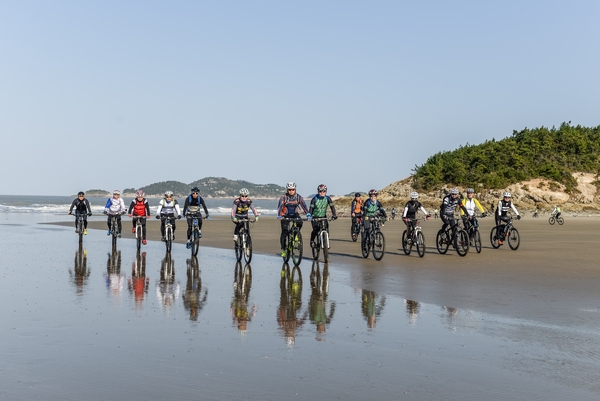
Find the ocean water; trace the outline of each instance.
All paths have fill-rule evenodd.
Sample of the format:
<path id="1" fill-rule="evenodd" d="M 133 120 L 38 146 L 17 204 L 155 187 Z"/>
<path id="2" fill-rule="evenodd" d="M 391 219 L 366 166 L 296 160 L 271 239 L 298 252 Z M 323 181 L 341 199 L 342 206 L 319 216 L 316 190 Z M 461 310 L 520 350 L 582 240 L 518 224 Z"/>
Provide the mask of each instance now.
<path id="1" fill-rule="evenodd" d="M 75 197 L 53 196 L 32 196 L 10 195 L 0 195 L 0 213 L 41 213 L 60 214 L 68 211 L 72 202 Z M 228 215 L 231 210 L 233 199 L 204 199 L 210 214 L 217 215 Z M 278 200 L 268 199 L 255 199 L 253 203 L 261 215 L 270 216 L 275 216 L 277 212 L 277 208 Z M 93 213 L 97 214 L 102 212 L 108 198 L 88 197 Z M 158 206 L 159 198 L 149 198 L 148 201 L 150 205 L 151 212 L 155 212 Z M 133 199 L 125 197 L 124 200 L 127 208 Z M 184 204 L 185 198 L 177 199 L 182 208 Z"/>

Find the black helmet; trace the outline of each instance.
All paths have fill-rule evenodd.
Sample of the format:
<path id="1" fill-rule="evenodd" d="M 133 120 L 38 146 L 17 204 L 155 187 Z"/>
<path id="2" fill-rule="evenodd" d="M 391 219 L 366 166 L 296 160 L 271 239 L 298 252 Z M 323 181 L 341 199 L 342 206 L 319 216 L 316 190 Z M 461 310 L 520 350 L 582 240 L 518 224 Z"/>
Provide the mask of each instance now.
<path id="1" fill-rule="evenodd" d="M 84 196 L 85 195 L 83 191 L 79 191 L 78 194 L 78 196 Z"/>
<path id="2" fill-rule="evenodd" d="M 355 197 L 360 197 L 361 195 L 361 194 L 357 192 L 356 194 L 355 192 Z"/>
<path id="3" fill-rule="evenodd" d="M 199 188 L 197 186 L 193 186 L 195 187 L 191 188 L 191 192 L 194 193 L 199 193 Z"/>

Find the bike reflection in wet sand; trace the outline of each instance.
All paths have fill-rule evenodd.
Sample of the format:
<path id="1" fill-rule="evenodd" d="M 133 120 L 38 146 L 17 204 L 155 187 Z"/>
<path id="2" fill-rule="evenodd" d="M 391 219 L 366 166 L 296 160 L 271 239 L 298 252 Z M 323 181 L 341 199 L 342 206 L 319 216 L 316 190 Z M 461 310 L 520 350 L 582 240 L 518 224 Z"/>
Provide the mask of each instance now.
<path id="1" fill-rule="evenodd" d="M 136 259 L 132 264 L 132 275 L 128 280 L 128 291 L 134 297 L 136 309 L 141 309 L 144 300 L 148 292 L 149 284 L 149 279 L 146 275 L 146 252 L 137 252 Z"/>
<path id="2" fill-rule="evenodd" d="M 123 288 L 125 280 L 125 275 L 121 273 L 121 251 L 114 247 L 113 247 L 111 252 L 108 253 L 107 266 L 107 270 L 105 276 L 105 281 L 107 289 L 111 298 L 118 299 Z"/>
<path id="3" fill-rule="evenodd" d="M 291 271 L 288 264 L 284 262 L 281 272 L 280 289 L 281 293 L 280 300 L 280 304 L 277 313 L 277 321 L 283 333 L 285 340 L 287 346 L 294 346 L 296 332 L 302 327 L 307 317 L 305 311 L 302 317 L 298 316 L 302 306 L 302 275 L 299 267 L 295 266 Z"/>
<path id="4" fill-rule="evenodd" d="M 254 305 L 249 309 L 249 303 L 248 303 L 252 280 L 252 272 L 250 264 L 246 264 L 246 266 L 242 268 L 242 262 L 237 262 L 235 266 L 233 287 L 234 293 L 230 308 L 230 313 L 234 323 L 237 327 L 240 334 L 245 336 L 247 329 L 247 325 L 256 314 L 258 306 Z"/>
<path id="5" fill-rule="evenodd" d="M 336 305 L 334 301 L 328 302 L 329 279 L 328 264 L 324 265 L 323 269 L 320 269 L 319 261 L 313 261 L 310 277 L 310 282 L 312 291 L 309 303 L 309 318 L 316 326 L 316 339 L 320 341 L 324 340 L 326 329 L 334 315 Z"/>
<path id="6" fill-rule="evenodd" d="M 180 289 L 180 283 L 175 281 L 175 276 L 174 261 L 171 256 L 171 253 L 167 252 L 164 258 L 161 262 L 160 278 L 156 284 L 156 290 L 157 298 L 163 306 L 165 312 L 169 313 L 179 295 Z"/>
<path id="7" fill-rule="evenodd" d="M 197 321 L 200 312 L 206 303 L 207 299 L 207 289 L 202 287 L 202 283 L 200 275 L 198 260 L 196 256 L 192 256 L 192 258 L 186 260 L 187 268 L 187 279 L 185 291 L 182 296 L 183 298 L 184 308 L 189 311 L 189 318 L 193 321 Z"/>
<path id="8" fill-rule="evenodd" d="M 87 283 L 87 281 L 90 275 L 90 272 L 87 268 L 87 250 L 83 249 L 83 244 L 79 242 L 79 247 L 75 254 L 74 266 L 74 270 L 69 269 L 69 274 L 76 289 L 76 292 L 78 295 L 83 294 L 83 288 Z"/>
<path id="9" fill-rule="evenodd" d="M 409 321 L 409 325 L 411 326 L 415 326 L 416 324 L 419 312 L 420 306 L 419 302 L 406 299 L 404 301 L 406 308 L 407 314 Z"/>
<path id="10" fill-rule="evenodd" d="M 378 301 L 375 292 L 362 289 L 362 301 L 361 303 L 363 316 L 364 316 L 367 322 L 367 326 L 370 330 L 375 328 L 377 319 L 380 315 L 386 303 L 386 296 L 380 296 Z"/>

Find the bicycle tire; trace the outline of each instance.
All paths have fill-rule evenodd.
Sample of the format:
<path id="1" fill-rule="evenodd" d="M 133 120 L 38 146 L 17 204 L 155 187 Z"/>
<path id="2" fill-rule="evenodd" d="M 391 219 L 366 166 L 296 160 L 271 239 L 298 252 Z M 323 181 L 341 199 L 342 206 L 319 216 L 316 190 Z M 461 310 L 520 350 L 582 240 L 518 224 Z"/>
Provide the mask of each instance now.
<path id="1" fill-rule="evenodd" d="M 417 250 L 418 256 L 422 258 L 424 256 L 426 247 L 425 240 L 425 238 L 422 232 L 418 231 L 416 234 L 417 238 L 416 248 Z"/>
<path id="2" fill-rule="evenodd" d="M 412 241 L 410 245 L 408 244 L 407 231 L 408 230 L 404 230 L 402 236 L 402 245 L 403 251 L 405 254 L 406 255 L 410 255 L 412 248 Z"/>
<path id="3" fill-rule="evenodd" d="M 447 236 L 446 231 L 440 229 L 437 234 L 436 237 L 436 247 L 439 253 L 444 255 L 447 251 L 449 247 L 449 241 L 447 240 Z"/>
<path id="4" fill-rule="evenodd" d="M 237 239 L 234 243 L 234 247 L 236 258 L 237 262 L 241 261 L 242 257 L 243 250 L 242 249 L 242 232 L 241 229 Z"/>
<path id="5" fill-rule="evenodd" d="M 138 252 L 141 248 L 142 234 L 142 229 L 140 226 L 136 225 L 136 244 Z"/>
<path id="6" fill-rule="evenodd" d="M 365 238 L 366 234 L 362 232 L 361 239 L 361 250 L 363 258 L 368 258 L 370 251 L 370 240 L 369 238 Z"/>
<path id="7" fill-rule="evenodd" d="M 482 247 L 481 238 L 479 230 L 478 229 L 474 231 L 473 240 L 474 246 L 476 250 L 477 253 L 481 253 Z"/>
<path id="8" fill-rule="evenodd" d="M 248 296 L 251 286 L 252 278 L 252 274 L 251 267 L 248 263 L 244 268 L 241 280 L 242 285 L 241 286 L 241 291 L 244 296 Z"/>
<path id="9" fill-rule="evenodd" d="M 372 251 L 375 260 L 380 261 L 383 257 L 385 253 L 385 239 L 384 234 L 378 231 L 374 235 L 374 239 Z"/>
<path id="10" fill-rule="evenodd" d="M 167 229 L 166 232 L 165 242 L 166 250 L 167 253 L 170 253 L 172 248 L 172 233 L 171 229 Z"/>
<path id="11" fill-rule="evenodd" d="M 294 266 L 294 267 L 291 272 L 291 280 L 289 280 L 289 284 L 288 284 L 291 291 L 292 292 L 296 293 L 300 292 L 301 294 L 302 286 L 302 274 L 300 269 L 299 266 Z"/>
<path id="12" fill-rule="evenodd" d="M 517 229 L 513 227 L 512 226 L 510 230 L 509 229 L 508 242 L 510 249 L 514 250 L 514 251 L 518 249 L 520 245 L 520 235 Z"/>
<path id="13" fill-rule="evenodd" d="M 289 235 L 284 238 L 284 244 L 285 256 L 282 256 L 284 263 L 288 263 L 290 259 L 291 254 L 290 239 L 290 235 Z"/>
<path id="14" fill-rule="evenodd" d="M 468 253 L 469 249 L 469 240 L 467 232 L 461 229 L 457 229 L 456 238 L 455 242 L 457 254 L 462 257 L 463 257 Z"/>
<path id="15" fill-rule="evenodd" d="M 118 225 L 115 217 L 112 217 L 111 226 L 112 242 L 112 246 L 115 247 L 116 247 L 117 243 L 118 229 Z"/>
<path id="16" fill-rule="evenodd" d="M 498 226 L 496 226 L 492 228 L 490 234 L 490 240 L 491 244 L 494 249 L 498 249 L 500 246 L 500 244 L 498 242 L 498 237 L 497 232 L 498 234 Z"/>
<path id="17" fill-rule="evenodd" d="M 329 259 L 329 239 L 328 234 L 326 231 L 323 233 L 323 237 L 324 241 L 322 241 L 323 253 L 323 257 L 324 263 L 328 263 Z"/>
<path id="18" fill-rule="evenodd" d="M 197 256 L 197 255 L 199 251 L 199 243 L 200 239 L 197 231 L 194 231 L 192 234 L 191 247 L 191 252 L 192 256 Z"/>
<path id="19" fill-rule="evenodd" d="M 245 246 L 243 248 L 243 253 L 246 264 L 250 263 L 252 259 L 252 242 L 251 237 L 248 232 L 248 234 L 244 234 L 246 238 L 245 242 Z"/>
<path id="20" fill-rule="evenodd" d="M 551 216 L 548 220 L 548 221 L 550 225 L 554 225 L 556 221 L 555 218 Z"/>
<path id="21" fill-rule="evenodd" d="M 294 266 L 299 266 L 302 260 L 303 246 L 301 233 L 298 231 L 292 243 L 291 251 L 291 255 Z"/>
<path id="22" fill-rule="evenodd" d="M 317 242 L 316 246 L 312 246 L 312 244 L 311 243 L 311 248 L 313 259 L 314 260 L 318 260 L 320 252 L 321 243 L 320 238 L 320 232 L 319 235 L 317 237 Z"/>
<path id="23" fill-rule="evenodd" d="M 351 238 L 353 242 L 356 242 L 358 238 L 358 231 L 360 230 L 356 230 L 356 226 L 358 225 L 352 224 L 351 225 Z"/>
<path id="24" fill-rule="evenodd" d="M 83 239 L 83 232 L 84 230 L 83 223 L 80 219 L 78 222 L 78 229 L 79 243 L 82 243 Z"/>
<path id="25" fill-rule="evenodd" d="M 564 219 L 562 217 L 558 217 L 557 219 L 556 217 L 556 220 L 559 225 L 563 225 L 564 223 Z"/>

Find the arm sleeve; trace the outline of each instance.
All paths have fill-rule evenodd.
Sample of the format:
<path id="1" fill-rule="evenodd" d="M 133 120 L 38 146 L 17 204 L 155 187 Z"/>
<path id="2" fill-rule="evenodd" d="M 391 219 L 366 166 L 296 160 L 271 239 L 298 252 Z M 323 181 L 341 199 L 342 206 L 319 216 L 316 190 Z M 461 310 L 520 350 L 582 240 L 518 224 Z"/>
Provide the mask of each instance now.
<path id="1" fill-rule="evenodd" d="M 146 214 L 148 216 L 150 216 L 150 209 L 149 204 L 147 200 L 145 200 L 145 204 Z"/>
<path id="2" fill-rule="evenodd" d="M 337 215 L 334 204 L 333 203 L 332 199 L 328 196 L 327 199 L 328 197 L 328 202 L 331 209 L 332 213 L 334 216 Z"/>
<path id="3" fill-rule="evenodd" d="M 237 199 L 234 199 L 231 210 L 230 217 L 233 219 L 235 217 L 237 208 L 236 201 L 237 203 Z"/>
<path id="4" fill-rule="evenodd" d="M 162 208 L 162 201 L 163 200 L 159 201 L 159 203 L 156 214 L 158 216 L 160 215 Z"/>
<path id="5" fill-rule="evenodd" d="M 85 202 L 88 214 L 91 214 L 92 213 L 90 204 L 87 198 L 86 197 Z"/>
<path id="6" fill-rule="evenodd" d="M 316 202 L 316 197 L 317 196 L 313 197 L 309 205 L 309 212 L 307 212 L 311 214 L 313 213 Z"/>
<path id="7" fill-rule="evenodd" d="M 302 196 L 299 195 L 299 203 L 306 214 L 310 213 L 304 200 Z"/>
<path id="8" fill-rule="evenodd" d="M 429 215 L 425 208 L 422 206 L 421 205 L 420 209 L 426 216 Z"/>
<path id="9" fill-rule="evenodd" d="M 74 200 L 71 205 L 69 209 L 69 212 L 70 214 L 75 206 L 75 200 Z"/>
<path id="10" fill-rule="evenodd" d="M 209 213 L 205 203 L 204 198 L 201 198 L 201 204 L 206 215 L 209 215 Z"/>
<path id="11" fill-rule="evenodd" d="M 183 210 L 183 214 L 185 214 L 189 205 L 189 197 L 190 196 L 186 197 L 184 204 Z"/>
<path id="12" fill-rule="evenodd" d="M 179 205 L 177 201 L 175 200 L 174 199 L 175 205 L 174 203 L 174 208 L 177 215 L 180 216 L 181 214 L 181 210 Z"/>
<path id="13" fill-rule="evenodd" d="M 135 201 L 136 200 L 132 201 L 127 212 L 127 214 L 132 214 L 132 211 L 134 207 Z"/>
<path id="14" fill-rule="evenodd" d="M 485 211 L 481 204 L 480 203 L 477 199 L 474 199 L 475 204 L 482 213 L 485 213 Z"/>
<path id="15" fill-rule="evenodd" d="M 497 215 L 500 216 L 502 215 L 501 206 L 501 201 L 499 201 L 497 207 Z"/>
<path id="16" fill-rule="evenodd" d="M 512 210 L 516 213 L 517 216 L 519 216 L 519 213 L 514 205 L 514 204 L 515 203 L 511 202 L 511 206 Z"/>

